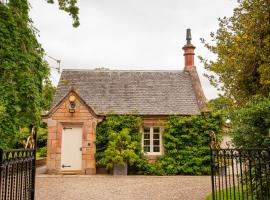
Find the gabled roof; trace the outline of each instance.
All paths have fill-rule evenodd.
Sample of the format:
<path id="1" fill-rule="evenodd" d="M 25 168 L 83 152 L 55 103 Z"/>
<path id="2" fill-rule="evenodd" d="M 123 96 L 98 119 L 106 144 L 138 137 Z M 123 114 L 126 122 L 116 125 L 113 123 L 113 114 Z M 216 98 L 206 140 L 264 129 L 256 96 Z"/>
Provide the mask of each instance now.
<path id="1" fill-rule="evenodd" d="M 105 115 L 109 113 L 120 114 L 156 115 L 192 115 L 200 114 L 200 110 L 197 103 L 196 95 L 193 88 L 190 73 L 186 71 L 119 71 L 77 70 L 63 70 L 60 79 L 54 99 L 52 107 L 53 108 L 68 94 L 71 89 L 75 90 L 85 102 L 98 115 Z"/>

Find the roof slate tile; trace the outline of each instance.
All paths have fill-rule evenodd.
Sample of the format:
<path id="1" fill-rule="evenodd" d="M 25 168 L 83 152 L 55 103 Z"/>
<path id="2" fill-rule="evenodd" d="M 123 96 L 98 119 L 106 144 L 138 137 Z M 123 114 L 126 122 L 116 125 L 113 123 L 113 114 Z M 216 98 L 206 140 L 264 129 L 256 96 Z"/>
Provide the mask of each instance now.
<path id="1" fill-rule="evenodd" d="M 96 113 L 101 115 L 110 113 L 121 114 L 128 114 L 132 113 L 142 115 L 185 115 L 200 114 L 189 73 L 184 71 L 118 71 L 78 70 L 63 70 L 60 79 L 54 99 L 52 107 L 56 106 L 67 93 L 73 88 L 80 96 Z"/>

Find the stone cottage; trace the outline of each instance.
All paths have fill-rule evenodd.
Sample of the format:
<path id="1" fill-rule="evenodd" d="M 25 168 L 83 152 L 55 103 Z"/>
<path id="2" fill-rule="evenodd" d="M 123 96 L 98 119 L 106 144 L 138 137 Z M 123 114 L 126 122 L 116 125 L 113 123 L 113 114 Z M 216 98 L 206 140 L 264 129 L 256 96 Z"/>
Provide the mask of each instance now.
<path id="1" fill-rule="evenodd" d="M 162 143 L 162 127 L 161 122 L 171 115 L 200 115 L 202 111 L 206 108 L 205 98 L 197 72 L 194 63 L 194 51 L 195 47 L 191 43 L 191 36 L 190 29 L 188 29 L 186 38 L 187 42 L 183 47 L 185 60 L 184 70 L 170 71 L 130 71 L 98 70 L 63 70 L 57 89 L 52 106 L 48 113 L 43 116 L 43 120 L 48 124 L 48 137 L 47 168 L 49 173 L 65 173 L 96 174 L 95 152 L 96 128 L 97 124 L 103 120 L 107 114 L 136 114 L 142 117 L 144 124 L 142 128 L 142 146 L 145 153 L 150 160 L 154 160 L 158 156 L 162 154 L 164 150 Z"/>

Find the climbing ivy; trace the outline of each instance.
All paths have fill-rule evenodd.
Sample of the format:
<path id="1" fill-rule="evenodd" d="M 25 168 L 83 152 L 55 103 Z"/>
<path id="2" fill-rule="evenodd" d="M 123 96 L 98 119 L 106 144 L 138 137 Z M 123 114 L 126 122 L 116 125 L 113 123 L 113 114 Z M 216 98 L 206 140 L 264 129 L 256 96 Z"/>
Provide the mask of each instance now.
<path id="1" fill-rule="evenodd" d="M 0 2 L 0 75 L 0 127 L 0 146 L 5 147 L 12 147 L 16 141 L 14 138 L 20 127 L 27 127 L 31 124 L 38 124 L 40 119 L 42 98 L 43 80 L 48 79 L 49 71 L 47 64 L 43 61 L 44 52 L 37 40 L 35 35 L 37 31 L 32 27 L 32 22 L 28 15 L 29 5 L 26 0 L 22 0 L 18 1 L 14 0 L 10 0 L 8 4 L 5 5 Z"/>
<path id="2" fill-rule="evenodd" d="M 211 140 L 209 133 L 213 131 L 216 135 L 220 135 L 222 123 L 221 115 L 209 113 L 205 113 L 204 115 L 196 116 L 174 116 L 169 118 L 165 126 L 164 141 L 165 154 L 160 158 L 159 163 L 162 167 L 165 174 L 169 175 L 186 174 L 194 175 L 209 174 L 210 172 L 210 165 L 209 144 Z"/>
<path id="3" fill-rule="evenodd" d="M 141 136 L 139 129 L 142 124 L 141 118 L 134 116 L 121 116 L 115 115 L 106 117 L 106 119 L 97 126 L 96 156 L 98 164 L 101 164 L 105 157 L 108 161 L 108 151 L 112 153 L 112 145 L 109 144 L 110 136 L 111 131 L 115 136 L 115 132 L 120 133 L 126 128 L 130 131 L 125 133 L 130 135 L 131 141 L 135 141 L 137 146 L 134 150 L 137 156 L 132 155 L 132 166 L 129 166 L 129 173 L 153 175 L 168 175 L 189 174 L 193 175 L 208 174 L 210 173 L 210 166 L 209 145 L 211 138 L 208 132 L 215 132 L 217 136 L 221 134 L 222 118 L 221 114 L 205 113 L 204 115 L 196 116 L 171 116 L 165 123 L 165 131 L 163 137 L 165 153 L 156 163 L 148 163 L 147 160 L 143 154 L 141 148 Z M 113 142 L 114 146 L 117 143 Z"/>
<path id="4" fill-rule="evenodd" d="M 9 0 L 4 3 L 0 0 L 0 139 L 0 148 L 9 148 L 14 147 L 18 143 L 16 135 L 21 128 L 31 125 L 40 125 L 41 110 L 48 109 L 54 91 L 48 78 L 49 74 L 49 69 L 48 65 L 44 59 L 44 51 L 37 40 L 37 31 L 34 27 L 31 19 L 29 16 L 29 10 L 30 6 L 28 0 Z M 59 0 L 59 8 L 69 13 L 74 18 L 74 26 L 78 26 L 78 9 L 76 6 L 76 0 Z"/>

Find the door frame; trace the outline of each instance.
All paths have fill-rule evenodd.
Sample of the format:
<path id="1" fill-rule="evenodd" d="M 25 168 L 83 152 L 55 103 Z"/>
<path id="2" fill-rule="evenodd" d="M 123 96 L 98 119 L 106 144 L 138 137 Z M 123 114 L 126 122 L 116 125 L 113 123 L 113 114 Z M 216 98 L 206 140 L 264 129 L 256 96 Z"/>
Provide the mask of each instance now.
<path id="1" fill-rule="evenodd" d="M 83 140 L 84 130 L 83 123 L 76 123 L 62 122 L 61 125 L 61 147 L 60 164 L 60 172 L 63 174 L 78 174 L 82 173 L 83 167 L 83 154 L 81 150 L 81 169 L 75 170 L 62 170 L 62 161 L 63 145 L 63 131 L 64 127 L 74 127 L 81 128 L 81 149 L 83 145 Z"/>

